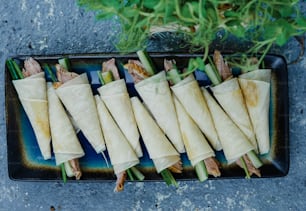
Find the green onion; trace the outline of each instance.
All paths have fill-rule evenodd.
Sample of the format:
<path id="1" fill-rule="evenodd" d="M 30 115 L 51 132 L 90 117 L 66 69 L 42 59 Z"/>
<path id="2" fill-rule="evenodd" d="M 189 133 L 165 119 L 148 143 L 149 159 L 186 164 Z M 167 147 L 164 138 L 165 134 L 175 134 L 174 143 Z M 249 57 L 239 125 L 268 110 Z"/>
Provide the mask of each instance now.
<path id="1" fill-rule="evenodd" d="M 102 76 L 102 72 L 101 71 L 97 71 L 97 72 L 99 79 L 100 82 L 103 86 L 104 84 L 103 77 Z"/>
<path id="2" fill-rule="evenodd" d="M 57 82 L 57 78 L 56 77 L 52 71 L 48 64 L 44 64 L 43 66 L 44 70 L 48 73 L 51 78 L 52 82 Z"/>
<path id="3" fill-rule="evenodd" d="M 262 161 L 261 161 L 253 150 L 249 152 L 248 151 L 247 155 L 250 160 L 254 166 L 255 168 L 259 168 L 260 167 L 263 165 Z"/>
<path id="4" fill-rule="evenodd" d="M 137 179 L 138 180 L 142 181 L 143 179 L 144 181 L 145 176 L 135 167 L 131 167 L 130 169 L 131 171 Z"/>
<path id="5" fill-rule="evenodd" d="M 19 79 L 19 78 L 11 61 L 11 59 L 8 59 L 6 62 L 7 67 L 13 80 L 15 80 Z"/>
<path id="6" fill-rule="evenodd" d="M 14 67 L 15 71 L 16 71 L 19 78 L 19 79 L 23 79 L 24 77 L 22 72 L 18 64 L 13 60 L 11 60 L 12 63 Z"/>
<path id="7" fill-rule="evenodd" d="M 150 57 L 147 53 L 147 52 L 143 50 L 139 50 L 136 52 L 139 58 L 145 69 L 150 75 L 154 75 L 156 71 L 156 70 Z"/>
<path id="8" fill-rule="evenodd" d="M 203 160 L 199 162 L 195 165 L 195 170 L 197 175 L 200 182 L 202 182 L 208 179 L 208 173 L 204 162 Z"/>
<path id="9" fill-rule="evenodd" d="M 135 181 L 134 180 L 132 173 L 130 169 L 125 170 L 127 171 L 128 176 L 131 181 Z"/>
<path id="10" fill-rule="evenodd" d="M 167 72 L 167 80 L 171 80 L 169 81 L 173 84 L 176 84 L 182 80 L 182 79 L 177 69 L 173 68 L 175 69 L 172 69 L 168 71 Z"/>
<path id="11" fill-rule="evenodd" d="M 58 63 L 68 71 L 72 70 L 71 69 L 71 66 L 69 58 L 61 58 L 63 59 L 58 59 Z"/>
<path id="12" fill-rule="evenodd" d="M 62 175 L 63 182 L 66 183 L 67 181 L 67 176 L 65 172 L 65 166 L 63 162 L 62 164 L 60 164 L 61 171 Z"/>
<path id="13" fill-rule="evenodd" d="M 208 65 L 205 65 L 205 72 L 206 74 L 209 78 L 213 85 L 217 85 L 221 83 L 222 81 L 220 76 L 213 68 L 210 64 L 206 64 Z"/>
<path id="14" fill-rule="evenodd" d="M 240 160 L 243 168 L 245 172 L 246 176 L 246 177 L 244 178 L 249 179 L 251 178 L 249 173 L 245 162 L 243 158 L 244 157 L 240 157 Z"/>
<path id="15" fill-rule="evenodd" d="M 175 179 L 172 174 L 168 169 L 165 169 L 160 172 L 160 173 L 163 178 L 164 182 L 165 181 L 168 186 L 171 185 L 175 185 L 173 186 L 178 187 L 178 185 Z"/>

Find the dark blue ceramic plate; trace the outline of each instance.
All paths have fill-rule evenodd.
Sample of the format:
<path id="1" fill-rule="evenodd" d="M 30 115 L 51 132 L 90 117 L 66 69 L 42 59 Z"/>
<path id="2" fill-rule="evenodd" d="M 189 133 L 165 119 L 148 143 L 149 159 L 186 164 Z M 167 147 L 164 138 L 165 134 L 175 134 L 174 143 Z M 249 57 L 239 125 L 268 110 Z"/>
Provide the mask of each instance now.
<path id="1" fill-rule="evenodd" d="M 30 181 L 51 180 L 61 180 L 61 172 L 59 167 L 55 166 L 54 155 L 51 160 L 44 161 L 41 155 L 32 128 L 24 111 L 17 97 L 17 95 L 11 82 L 11 78 L 6 68 L 6 115 L 7 137 L 8 167 L 9 177 L 14 180 L 26 180 Z M 271 94 L 270 115 L 270 127 L 271 149 L 270 153 L 262 157 L 264 165 L 261 169 L 262 177 L 278 177 L 287 175 L 289 168 L 288 107 L 287 66 L 283 57 L 272 55 L 267 55 L 264 61 L 266 68 L 272 68 Z M 111 58 L 115 58 L 121 71 L 122 77 L 125 77 L 130 96 L 135 96 L 137 94 L 129 74 L 119 66 L 125 63 L 131 58 L 137 59 L 137 55 L 104 54 L 94 55 L 64 55 L 70 58 L 72 66 L 72 70 L 78 73 L 87 72 L 94 94 L 100 85 L 96 71 L 101 69 L 102 62 Z M 97 155 L 84 137 L 81 132 L 78 135 L 86 154 L 80 161 L 83 174 L 81 181 L 110 181 L 115 179 L 112 168 L 107 166 L 101 155 Z M 160 70 L 163 69 L 163 58 L 175 59 L 179 68 L 186 67 L 190 58 L 202 55 L 192 54 L 151 54 L 154 63 Z M 222 163 L 222 176 L 217 179 L 232 178 L 245 178 L 245 172 L 235 165 L 226 165 L 223 152 L 217 152 L 217 159 Z M 144 155 L 138 168 L 144 173 L 146 181 L 155 180 L 162 180 L 161 176 L 155 172 L 153 164 L 143 146 Z M 176 179 L 181 180 L 197 179 L 196 175 L 187 158 L 186 154 L 182 154 L 184 169 L 183 173 L 174 175 Z M 47 63 L 53 68 L 58 59 L 64 56 L 32 56 L 42 64 Z M 196 77 L 201 85 L 208 85 L 209 81 L 205 74 L 200 72 L 196 72 Z M 14 58 L 23 65 L 24 56 Z"/>

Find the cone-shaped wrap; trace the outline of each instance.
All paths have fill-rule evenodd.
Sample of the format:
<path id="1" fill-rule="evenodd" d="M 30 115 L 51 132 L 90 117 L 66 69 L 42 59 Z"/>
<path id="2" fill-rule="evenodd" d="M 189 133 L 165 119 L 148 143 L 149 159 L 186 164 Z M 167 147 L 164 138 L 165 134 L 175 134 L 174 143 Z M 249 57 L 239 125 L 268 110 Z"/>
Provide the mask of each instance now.
<path id="1" fill-rule="evenodd" d="M 13 84 L 18 94 L 19 99 L 28 117 L 35 134 L 41 153 L 44 159 L 51 159 L 51 145 L 50 147 L 51 137 L 49 123 L 47 92 L 45 76 L 44 72 L 41 72 L 26 78 L 17 80 L 13 80 Z"/>
<path id="2" fill-rule="evenodd" d="M 145 145 L 150 157 L 153 161 L 157 171 L 159 174 L 163 170 L 177 163 L 180 159 L 179 153 L 175 149 L 162 131 L 158 126 L 154 120 L 144 106 L 136 96 L 131 98 L 132 105 L 134 112 L 136 121 L 141 135 Z"/>
<path id="3" fill-rule="evenodd" d="M 231 163 L 235 161 L 248 152 L 254 149 L 254 148 L 247 138 L 243 133 L 231 119 L 223 110 L 209 93 L 205 88 L 202 88 L 203 94 L 206 100 L 208 106 L 211 112 L 221 143 L 223 147 L 223 151 L 228 162 Z"/>
<path id="4" fill-rule="evenodd" d="M 179 153 L 185 152 L 184 146 L 179 128 L 177 117 L 168 82 L 167 83 L 165 72 L 163 71 L 159 73 L 136 84 L 135 87 L 137 91 L 152 114 L 160 127 L 168 137 L 175 147 Z"/>
<path id="5" fill-rule="evenodd" d="M 139 160 L 135 152 L 122 132 L 117 125 L 107 109 L 105 105 L 101 99 L 100 96 L 96 95 L 95 98 L 99 115 L 99 119 L 100 119 L 107 148 L 108 153 L 112 164 L 114 169 L 115 174 L 118 174 L 138 164 Z"/>
<path id="6" fill-rule="evenodd" d="M 259 152 L 260 154 L 264 154 L 269 152 L 270 147 L 269 130 L 269 115 L 270 93 L 270 87 L 271 69 L 259 69 L 240 75 L 238 79 L 246 104 L 250 117 L 253 126 L 257 141 Z"/>
<path id="7" fill-rule="evenodd" d="M 49 117 L 51 133 L 53 150 L 55 157 L 56 165 L 59 165 L 73 159 L 80 158 L 85 154 L 80 144 L 75 131 L 66 112 L 55 91 L 51 83 L 47 83 L 48 91 Z"/>
<path id="8" fill-rule="evenodd" d="M 143 155 L 140 144 L 139 139 L 140 136 L 137 127 L 133 112 L 131 105 L 129 94 L 128 94 L 125 81 L 122 79 L 115 81 L 111 82 L 98 88 L 98 91 L 103 101 L 110 112 L 112 116 L 131 145 L 135 151 L 139 158 Z"/>
<path id="9" fill-rule="evenodd" d="M 95 102 L 90 85 L 88 81 L 87 74 L 83 73 L 77 77 L 65 83 L 55 90 L 60 99 L 75 121 L 85 136 L 97 153 L 99 153 L 105 149 L 105 145 L 103 136 L 102 131 L 99 120 L 96 106 Z"/>

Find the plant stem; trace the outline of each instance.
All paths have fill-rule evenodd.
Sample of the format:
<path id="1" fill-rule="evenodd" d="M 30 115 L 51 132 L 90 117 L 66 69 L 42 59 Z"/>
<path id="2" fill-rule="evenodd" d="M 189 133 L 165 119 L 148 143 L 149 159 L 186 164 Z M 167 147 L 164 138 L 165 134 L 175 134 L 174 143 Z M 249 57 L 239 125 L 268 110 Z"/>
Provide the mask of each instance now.
<path id="1" fill-rule="evenodd" d="M 71 66 L 69 58 L 61 58 L 63 59 L 58 59 L 58 63 L 68 71 L 72 70 L 71 69 Z"/>
<path id="2" fill-rule="evenodd" d="M 127 171 L 128 176 L 131 181 L 135 181 L 134 180 L 132 173 L 130 169 L 125 170 Z"/>
<path id="3" fill-rule="evenodd" d="M 246 175 L 246 179 L 250 179 L 251 178 L 249 173 L 245 162 L 243 158 L 244 157 L 240 157 L 240 159 L 241 163 Z"/>
<path id="4" fill-rule="evenodd" d="M 67 175 L 66 175 L 64 163 L 63 163 L 61 164 L 60 165 L 61 171 L 63 182 L 66 183 L 67 179 Z"/>
<path id="5" fill-rule="evenodd" d="M 13 80 L 18 80 L 19 78 L 11 61 L 11 59 L 8 59 L 6 62 L 7 67 Z"/>
<path id="6" fill-rule="evenodd" d="M 195 170 L 197 175 L 200 182 L 202 182 L 208 179 L 208 174 L 204 161 L 201 161 L 195 165 Z"/>
<path id="7" fill-rule="evenodd" d="M 150 75 L 154 75 L 156 71 L 155 66 L 154 68 L 153 63 L 150 57 L 146 51 L 144 50 L 139 50 L 136 52 L 139 58 L 145 69 Z"/>
<path id="8" fill-rule="evenodd" d="M 259 168 L 263 165 L 262 161 L 261 161 L 253 150 L 249 152 L 248 151 L 247 155 L 250 160 L 254 166 L 255 168 Z"/>
<path id="9" fill-rule="evenodd" d="M 57 78 L 56 77 L 52 71 L 48 64 L 44 64 L 43 67 L 45 70 L 46 72 L 47 70 L 47 72 L 51 78 L 52 82 L 57 82 Z"/>
<path id="10" fill-rule="evenodd" d="M 171 185 L 175 185 L 173 186 L 178 187 L 178 185 L 175 179 L 172 174 L 168 169 L 165 169 L 160 172 L 160 173 L 163 178 L 164 182 L 165 181 L 168 186 Z"/>
<path id="11" fill-rule="evenodd" d="M 16 74 L 17 74 L 19 79 L 23 79 L 24 77 L 22 72 L 18 64 L 12 59 L 11 58 L 11 63 L 13 66 L 15 70 Z"/>
<path id="12" fill-rule="evenodd" d="M 135 167 L 134 166 L 129 169 L 129 171 L 130 169 L 133 174 L 137 179 L 137 180 L 141 181 L 144 180 L 145 176 Z"/>

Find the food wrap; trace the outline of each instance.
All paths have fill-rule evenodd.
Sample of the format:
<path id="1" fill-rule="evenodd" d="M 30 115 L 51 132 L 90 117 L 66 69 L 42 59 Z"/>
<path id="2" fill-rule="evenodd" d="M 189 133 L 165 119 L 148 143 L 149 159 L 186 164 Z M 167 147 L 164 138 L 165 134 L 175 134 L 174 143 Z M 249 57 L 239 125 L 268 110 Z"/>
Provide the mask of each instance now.
<path id="1" fill-rule="evenodd" d="M 187 113 L 186 111 L 179 101 L 175 96 L 174 98 L 174 102 L 176 109 L 177 113 L 183 140 L 188 157 L 192 165 L 193 166 L 194 166 L 201 161 L 207 158 L 216 156 L 215 155 L 215 154 L 212 148 L 211 148 L 203 134 L 199 128 Z"/>
<path id="2" fill-rule="evenodd" d="M 132 105 L 134 112 L 136 121 L 141 135 L 144 143 L 151 159 L 152 159 L 158 173 L 180 161 L 180 156 L 176 149 L 172 146 L 170 142 L 151 116 L 144 106 L 136 96 L 131 98 Z"/>
<path id="3" fill-rule="evenodd" d="M 270 93 L 270 89 L 271 69 L 259 69 L 240 75 L 238 79 L 246 104 L 250 117 L 253 126 L 257 141 L 259 152 L 260 154 L 264 154 L 269 152 L 270 148 L 269 129 L 269 115 Z"/>
<path id="4" fill-rule="evenodd" d="M 203 96 L 205 97 L 208 106 L 212 115 L 213 120 L 215 124 L 217 132 L 221 142 L 223 149 L 224 154 L 229 164 L 239 159 L 243 155 L 254 149 L 254 147 L 249 141 L 245 135 L 237 126 L 218 104 L 215 100 L 206 89 L 202 87 Z"/>
<path id="5" fill-rule="evenodd" d="M 257 152 L 257 144 L 254 131 L 249 116 L 244 100 L 243 95 L 238 82 L 238 78 L 233 78 L 228 80 L 227 80 L 220 84 L 211 88 L 215 97 L 221 106 L 233 121 L 240 129 L 246 136 L 254 147 Z"/>
<path id="6" fill-rule="evenodd" d="M 189 76 L 175 85 L 171 87 L 172 90 L 187 112 L 194 121 L 205 135 L 208 140 L 212 146 L 216 150 L 221 150 L 222 148 L 221 144 L 218 137 L 211 115 L 204 98 L 201 92 L 201 90 L 192 73 Z"/>
<path id="7" fill-rule="evenodd" d="M 136 153 L 138 157 L 142 157 L 143 154 L 141 148 L 139 140 L 140 135 L 139 134 L 136 123 L 131 105 L 129 94 L 128 94 L 125 82 L 122 78 L 121 80 L 114 81 L 98 88 L 98 91 L 104 103 L 114 119 Z"/>
<path id="8" fill-rule="evenodd" d="M 105 150 L 105 145 L 103 136 L 102 131 L 99 120 L 96 106 L 94 98 L 92 92 L 91 87 L 88 81 L 87 74 L 83 73 L 77 77 L 63 84 L 55 90 L 60 99 L 75 121 L 85 136 L 97 153 Z"/>
<path id="9" fill-rule="evenodd" d="M 95 95 L 95 98 L 98 112 L 101 123 L 104 136 L 109 156 L 114 169 L 115 174 L 118 174 L 138 164 L 139 162 L 138 156 L 137 156 L 132 147 L 117 125 L 101 99 L 99 95 Z"/>
<path id="10" fill-rule="evenodd" d="M 168 82 L 167 81 L 165 72 L 161 70 L 161 72 L 136 84 L 135 87 L 137 91 L 152 114 L 157 123 L 164 132 L 175 147 L 177 151 L 181 153 L 185 152 L 184 146 L 180 132 L 178 121 Z"/>
<path id="11" fill-rule="evenodd" d="M 47 90 L 45 76 L 44 72 L 41 72 L 26 78 L 17 80 L 13 80 L 13 84 L 18 94 L 19 99 L 25 111 L 33 129 L 35 134 L 40 151 L 42 155 L 45 160 L 51 158 L 51 145 L 50 147 L 51 137 L 49 124 L 48 109 Z"/>
<path id="12" fill-rule="evenodd" d="M 66 112 L 56 93 L 54 87 L 53 89 L 52 83 L 47 83 L 48 90 L 47 91 L 48 95 L 49 115 L 50 126 L 51 132 L 53 152 L 54 152 L 56 163 L 56 165 L 59 165 L 73 159 L 79 158 L 85 155 L 81 145 L 80 144 L 74 129 Z"/>

